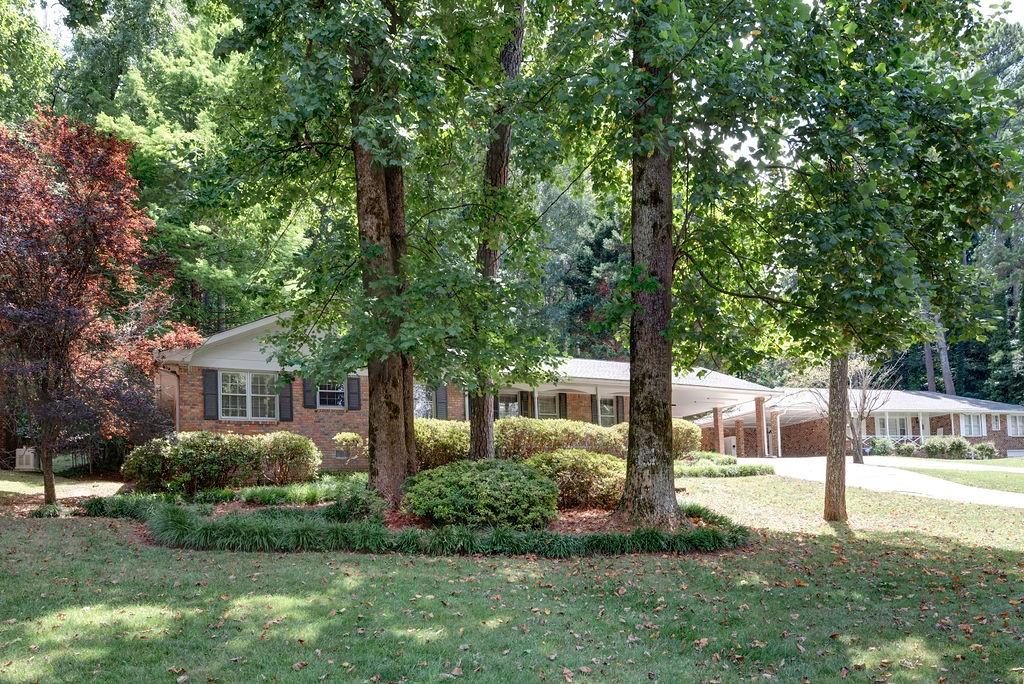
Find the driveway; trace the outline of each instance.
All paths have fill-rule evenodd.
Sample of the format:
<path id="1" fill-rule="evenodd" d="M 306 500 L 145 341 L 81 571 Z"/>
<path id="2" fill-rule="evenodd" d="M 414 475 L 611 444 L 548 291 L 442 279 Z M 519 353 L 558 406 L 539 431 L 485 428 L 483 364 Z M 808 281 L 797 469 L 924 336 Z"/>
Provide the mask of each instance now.
<path id="1" fill-rule="evenodd" d="M 1024 494 L 1000 491 L 962 485 L 934 477 L 897 468 L 870 464 L 855 464 L 848 458 L 847 463 L 847 486 L 877 491 L 902 493 L 961 502 L 1024 509 Z M 759 459 L 739 459 L 742 463 L 767 463 L 772 465 L 779 476 L 812 481 L 825 482 L 825 457 L 808 457 L 804 458 Z"/>

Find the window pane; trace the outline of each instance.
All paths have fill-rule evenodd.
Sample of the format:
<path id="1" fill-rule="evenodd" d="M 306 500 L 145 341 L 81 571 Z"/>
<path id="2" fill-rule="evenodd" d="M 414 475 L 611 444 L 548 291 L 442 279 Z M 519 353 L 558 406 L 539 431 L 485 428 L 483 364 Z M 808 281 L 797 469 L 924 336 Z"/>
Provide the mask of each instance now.
<path id="1" fill-rule="evenodd" d="M 414 384 L 413 394 L 414 406 L 414 417 L 421 418 L 430 418 L 434 417 L 433 404 L 434 397 L 433 392 L 429 391 L 427 387 L 421 384 Z"/>
<path id="2" fill-rule="evenodd" d="M 251 373 L 251 391 L 253 395 L 277 395 L 276 384 L 276 375 L 268 373 Z"/>
<path id="3" fill-rule="evenodd" d="M 252 414 L 253 418 L 277 418 L 277 396 L 252 396 Z"/>
<path id="4" fill-rule="evenodd" d="M 615 402 L 613 398 L 602 398 L 600 401 L 600 424 L 607 427 L 615 424 L 616 420 Z"/>
<path id="5" fill-rule="evenodd" d="M 222 372 L 221 377 L 221 390 L 222 394 L 246 395 L 246 379 L 244 373 L 226 372 Z"/>
<path id="6" fill-rule="evenodd" d="M 554 418 L 558 418 L 558 401 L 556 396 L 537 396 L 538 412 L 539 418 L 545 418 L 549 419 Z"/>
<path id="7" fill-rule="evenodd" d="M 519 408 L 518 394 L 504 394 L 499 396 L 498 411 L 498 418 L 513 417 L 520 415 Z"/>
<path id="8" fill-rule="evenodd" d="M 246 397 L 243 395 L 232 395 L 224 394 L 221 398 L 221 415 L 225 417 L 230 417 L 234 418 L 239 417 L 243 418 L 247 416 L 246 407 Z"/>
<path id="9" fill-rule="evenodd" d="M 325 383 L 318 385 L 318 394 L 317 401 L 319 407 L 345 407 L 345 395 L 341 384 L 337 383 Z"/>

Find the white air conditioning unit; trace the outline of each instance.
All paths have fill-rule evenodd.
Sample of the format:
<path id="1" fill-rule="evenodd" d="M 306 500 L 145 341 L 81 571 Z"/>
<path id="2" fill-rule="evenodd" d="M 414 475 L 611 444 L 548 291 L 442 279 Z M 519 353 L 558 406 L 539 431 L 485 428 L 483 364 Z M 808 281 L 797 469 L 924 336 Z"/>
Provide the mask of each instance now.
<path id="1" fill-rule="evenodd" d="M 15 453 L 16 457 L 15 470 L 37 471 L 41 469 L 39 460 L 36 454 L 34 447 L 25 447 L 16 449 Z"/>

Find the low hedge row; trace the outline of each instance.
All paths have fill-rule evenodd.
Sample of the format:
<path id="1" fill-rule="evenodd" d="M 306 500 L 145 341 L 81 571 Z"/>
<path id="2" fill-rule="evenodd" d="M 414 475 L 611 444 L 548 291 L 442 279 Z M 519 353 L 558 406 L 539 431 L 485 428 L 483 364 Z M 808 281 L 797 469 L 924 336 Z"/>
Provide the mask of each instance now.
<path id="1" fill-rule="evenodd" d="M 630 553 L 707 552 L 745 545 L 749 540 L 749 530 L 695 504 L 680 508 L 686 516 L 701 518 L 706 525 L 673 533 L 647 529 L 626 533 L 563 534 L 544 530 L 517 530 L 510 528 L 477 529 L 461 526 L 448 526 L 427 530 L 412 528 L 393 531 L 374 521 L 334 522 L 323 516 L 300 511 L 281 515 L 239 513 L 217 518 L 205 518 L 183 507 L 165 504 L 152 510 L 148 522 L 150 533 L 156 542 L 163 545 L 190 549 L 280 552 L 315 551 L 347 551 L 373 553 L 418 553 L 432 555 L 534 555 L 551 558 L 596 555 L 614 555 Z"/>
<path id="2" fill-rule="evenodd" d="M 154 439 L 132 450 L 125 459 L 122 472 L 127 479 L 135 481 L 139 489 L 146 491 L 163 491 L 190 496 L 200 491 L 237 486 L 250 483 L 283 484 L 313 480 L 316 475 L 323 457 L 312 441 L 305 436 L 283 431 L 253 436 L 198 431 L 179 433 L 172 436 Z"/>
<path id="3" fill-rule="evenodd" d="M 766 464 L 748 464 L 718 465 L 710 461 L 704 460 L 692 464 L 686 463 L 676 463 L 674 469 L 675 477 L 694 477 L 715 478 L 769 475 L 774 474 L 774 468 Z"/>
<path id="4" fill-rule="evenodd" d="M 709 461 L 716 465 L 734 465 L 738 462 L 736 456 L 707 451 L 695 451 L 687 454 L 684 460 L 691 463 L 695 463 L 701 461 Z"/>

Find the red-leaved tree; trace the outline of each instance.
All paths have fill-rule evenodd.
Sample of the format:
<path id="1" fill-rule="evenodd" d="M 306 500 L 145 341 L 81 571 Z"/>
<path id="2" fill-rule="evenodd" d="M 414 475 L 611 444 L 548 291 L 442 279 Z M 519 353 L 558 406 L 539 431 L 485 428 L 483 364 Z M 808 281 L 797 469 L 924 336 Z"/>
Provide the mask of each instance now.
<path id="1" fill-rule="evenodd" d="M 42 114 L 19 131 L 0 127 L 0 372 L 4 375 L 6 392 L 14 397 L 29 421 L 43 471 L 45 503 L 56 502 L 52 461 L 56 450 L 93 430 L 107 437 L 131 432 L 132 409 L 149 400 L 153 350 L 163 347 L 198 344 L 196 331 L 164 323 L 167 298 L 158 291 L 142 292 L 144 241 L 153 224 L 138 204 L 137 185 L 127 169 L 131 146 L 86 126 Z"/>

